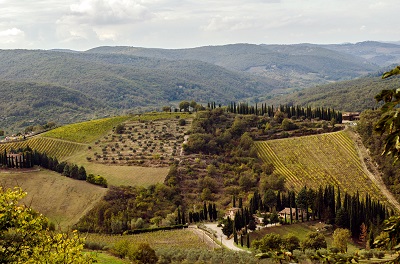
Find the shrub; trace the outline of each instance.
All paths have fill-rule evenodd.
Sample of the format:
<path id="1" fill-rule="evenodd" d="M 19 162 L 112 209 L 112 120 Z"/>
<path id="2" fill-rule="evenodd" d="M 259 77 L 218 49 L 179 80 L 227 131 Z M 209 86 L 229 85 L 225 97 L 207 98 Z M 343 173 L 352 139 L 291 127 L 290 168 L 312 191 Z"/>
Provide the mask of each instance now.
<path id="1" fill-rule="evenodd" d="M 111 253 L 116 256 L 120 258 L 124 258 L 128 255 L 129 247 L 129 241 L 127 240 L 119 240 L 119 241 L 115 243 L 114 247 L 111 249 Z"/>
<path id="2" fill-rule="evenodd" d="M 141 243 L 139 244 L 130 246 L 127 254 L 129 259 L 135 263 L 145 263 L 150 264 L 157 263 L 158 259 L 154 250 L 155 249 L 152 249 L 148 243 Z"/>

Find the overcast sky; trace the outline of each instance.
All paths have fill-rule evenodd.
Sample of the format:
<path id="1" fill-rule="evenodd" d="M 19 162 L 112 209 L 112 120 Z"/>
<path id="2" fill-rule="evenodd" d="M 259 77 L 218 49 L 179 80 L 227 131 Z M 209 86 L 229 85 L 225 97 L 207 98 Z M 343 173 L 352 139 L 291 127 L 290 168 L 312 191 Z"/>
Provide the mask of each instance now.
<path id="1" fill-rule="evenodd" d="M 79 50 L 85 50 L 102 45 L 171 48 L 181 48 L 238 43 L 271 44 L 314 43 L 340 43 L 349 42 L 353 43 L 367 40 L 400 41 L 399 17 L 400 7 L 398 0 L 249 0 L 222 0 L 216 1 L 206 0 L 37 0 L 0 0 L 0 49 L 48 49 L 61 48 Z"/>

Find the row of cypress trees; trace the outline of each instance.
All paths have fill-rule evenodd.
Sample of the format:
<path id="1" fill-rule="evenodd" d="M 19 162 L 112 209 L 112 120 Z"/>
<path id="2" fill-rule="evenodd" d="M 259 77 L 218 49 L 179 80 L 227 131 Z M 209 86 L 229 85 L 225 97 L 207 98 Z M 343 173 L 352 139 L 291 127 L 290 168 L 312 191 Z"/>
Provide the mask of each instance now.
<path id="1" fill-rule="evenodd" d="M 287 217 L 287 222 L 291 223 L 296 220 L 300 220 L 317 219 L 322 220 L 328 223 L 335 224 L 336 226 L 349 229 L 354 237 L 358 237 L 362 231 L 360 229 L 361 225 L 365 225 L 370 232 L 373 228 L 381 226 L 384 220 L 394 213 L 384 204 L 379 201 L 373 200 L 369 194 L 365 194 L 364 198 L 360 198 L 358 191 L 355 194 L 351 195 L 346 192 L 342 195 L 339 189 L 335 189 L 334 186 L 329 185 L 324 188 L 321 185 L 318 190 L 309 189 L 304 186 L 297 195 L 293 190 L 286 193 L 278 192 L 275 204 L 276 211 L 280 211 L 284 208 L 290 208 L 290 213 Z M 251 214 L 258 212 L 262 212 L 268 209 L 263 203 L 262 196 L 256 191 L 250 201 L 249 209 Z M 302 209 L 305 213 L 299 215 L 298 209 Z M 296 217 L 292 217 L 292 209 L 295 216 Z"/>
<path id="2" fill-rule="evenodd" d="M 239 103 L 231 102 L 231 104 L 227 106 L 227 111 L 233 113 L 241 114 L 245 115 L 248 114 L 252 114 L 261 116 L 265 115 L 269 117 L 273 117 L 278 110 L 283 113 L 287 115 L 288 118 L 294 117 L 297 118 L 304 117 L 308 119 L 314 119 L 318 118 L 321 120 L 331 121 L 333 119 L 338 123 L 342 123 L 342 113 L 333 109 L 321 107 L 318 107 L 313 109 L 308 106 L 306 108 L 299 106 L 280 105 L 279 107 L 274 109 L 274 106 L 269 106 L 266 104 L 261 104 L 260 108 L 257 103 L 255 106 L 251 106 L 247 103 Z"/>

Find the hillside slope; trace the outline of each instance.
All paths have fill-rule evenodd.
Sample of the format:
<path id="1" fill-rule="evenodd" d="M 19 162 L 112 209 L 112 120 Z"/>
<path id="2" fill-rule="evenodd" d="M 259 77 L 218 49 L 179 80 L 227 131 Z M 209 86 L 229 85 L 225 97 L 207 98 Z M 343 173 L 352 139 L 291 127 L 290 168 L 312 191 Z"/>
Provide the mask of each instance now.
<path id="1" fill-rule="evenodd" d="M 285 177 L 288 188 L 298 191 L 305 186 L 317 189 L 321 184 L 325 185 L 329 184 L 340 188 L 341 191 L 352 194 L 358 191 L 362 197 L 367 194 L 380 201 L 391 202 L 396 200 L 391 197 L 389 198 L 381 190 L 381 185 L 378 186 L 376 181 L 371 180 L 370 176 L 363 165 L 355 144 L 348 133 L 350 131 L 342 131 L 333 133 L 311 136 L 257 142 L 258 153 L 265 163 L 270 163 L 274 165 L 276 172 Z M 395 207 L 399 209 L 397 203 Z"/>
<path id="2" fill-rule="evenodd" d="M 261 99 L 261 101 L 265 101 L 267 104 L 289 104 L 316 107 L 328 107 L 340 110 L 341 111 L 362 111 L 367 109 L 371 109 L 377 106 L 374 98 L 382 89 L 396 89 L 400 87 L 400 78 L 396 77 L 382 80 L 380 77 L 364 77 L 358 79 L 317 86 L 306 89 L 289 94 L 280 95 L 269 99 L 265 98 L 265 100 Z"/>
<path id="3" fill-rule="evenodd" d="M 151 49 L 132 47 L 100 47 L 89 50 L 88 53 L 114 54 L 125 54 L 163 59 L 176 60 L 196 60 L 205 62 L 220 66 L 231 70 L 249 73 L 278 81 L 286 87 L 294 87 L 292 86 L 304 87 L 313 83 L 325 83 L 329 81 L 348 79 L 354 78 L 377 69 L 377 67 L 365 61 L 365 59 L 348 54 L 323 48 L 316 45 L 312 47 L 305 45 L 265 45 L 243 44 L 231 44 L 233 45 L 198 47 L 199 48 L 170 50 L 164 49 Z"/>
<path id="4" fill-rule="evenodd" d="M 3 188 L 12 188 L 19 185 L 23 190 L 27 192 L 27 196 L 22 200 L 25 204 L 45 215 L 54 223 L 56 224 L 56 228 L 60 227 L 64 229 L 71 227 L 97 203 L 105 194 L 107 189 L 98 186 L 64 177 L 54 172 L 46 170 L 42 170 L 38 172 L 20 173 L 0 173 L 0 182 Z"/>

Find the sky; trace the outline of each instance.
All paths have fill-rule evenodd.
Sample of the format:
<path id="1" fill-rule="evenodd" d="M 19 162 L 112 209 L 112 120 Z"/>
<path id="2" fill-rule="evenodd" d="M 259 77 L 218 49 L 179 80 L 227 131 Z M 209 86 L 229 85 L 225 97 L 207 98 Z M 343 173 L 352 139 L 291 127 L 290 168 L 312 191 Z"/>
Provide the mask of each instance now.
<path id="1" fill-rule="evenodd" d="M 100 46 L 127 46 L 157 48 L 182 48 L 239 43 L 266 44 L 285 44 L 308 43 L 322 44 L 353 43 L 370 40 L 383 41 L 400 41 L 400 31 L 398 24 L 400 6 L 397 0 L 249 0 L 199 0 L 195 1 L 191 0 L 0 0 L 0 49 L 62 49 L 85 50 Z"/>

